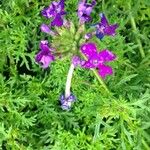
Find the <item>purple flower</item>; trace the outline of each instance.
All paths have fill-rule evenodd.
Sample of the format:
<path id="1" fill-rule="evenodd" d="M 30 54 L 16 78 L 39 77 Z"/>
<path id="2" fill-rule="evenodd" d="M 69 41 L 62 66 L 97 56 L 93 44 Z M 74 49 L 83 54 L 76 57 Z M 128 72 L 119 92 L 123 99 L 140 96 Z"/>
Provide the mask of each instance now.
<path id="1" fill-rule="evenodd" d="M 61 108 L 64 110 L 70 110 L 71 108 L 72 103 L 75 102 L 76 98 L 71 92 L 71 95 L 69 97 L 65 98 L 65 95 L 61 95 L 59 99 L 61 104 Z"/>
<path id="2" fill-rule="evenodd" d="M 78 15 L 80 23 L 83 24 L 86 22 L 92 21 L 91 20 L 91 16 L 90 15 L 92 11 L 94 6 L 95 6 L 96 2 L 97 1 L 93 0 L 91 4 L 89 4 L 88 5 L 87 0 L 81 0 L 78 5 Z"/>
<path id="3" fill-rule="evenodd" d="M 101 20 L 101 22 L 95 25 L 96 27 L 96 36 L 100 39 L 101 39 L 106 35 L 110 36 L 114 36 L 116 33 L 116 31 L 115 31 L 118 27 L 118 25 L 117 24 L 109 25 L 109 24 L 104 14 L 102 13 L 100 14 Z"/>
<path id="4" fill-rule="evenodd" d="M 111 67 L 110 66 L 106 66 L 105 63 L 108 62 L 113 61 L 116 57 L 113 53 L 108 50 L 103 50 L 99 52 L 98 53 L 97 48 L 95 44 L 93 43 L 86 43 L 82 45 L 81 46 L 80 48 L 82 53 L 87 57 L 87 61 L 84 61 L 84 64 L 82 59 L 82 62 L 80 63 L 81 67 L 90 69 L 91 68 L 97 68 L 100 76 L 101 76 L 104 80 L 107 75 L 112 75 L 113 71 Z"/>
<path id="5" fill-rule="evenodd" d="M 59 2 L 52 2 L 49 6 L 49 7 L 42 10 L 42 15 L 47 18 L 51 18 L 53 19 L 51 23 L 51 26 L 59 26 L 59 27 L 63 25 L 63 17 L 61 17 L 67 13 L 64 11 L 64 0 L 60 0 Z"/>
<path id="6" fill-rule="evenodd" d="M 41 67 L 44 68 L 44 69 L 48 67 L 51 62 L 54 61 L 54 54 L 53 56 L 52 52 L 54 49 L 50 47 L 49 48 L 48 41 L 46 40 L 42 41 L 41 40 L 40 47 L 41 50 L 40 51 L 37 55 L 36 54 L 35 61 L 43 66 Z"/>

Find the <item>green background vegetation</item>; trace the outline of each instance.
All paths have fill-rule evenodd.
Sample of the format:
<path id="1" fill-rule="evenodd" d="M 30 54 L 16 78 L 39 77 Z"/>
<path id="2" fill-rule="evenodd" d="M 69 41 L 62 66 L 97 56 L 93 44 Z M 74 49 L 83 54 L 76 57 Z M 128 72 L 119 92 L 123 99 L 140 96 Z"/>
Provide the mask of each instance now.
<path id="1" fill-rule="evenodd" d="M 94 23 L 99 20 L 99 12 L 104 12 L 111 23 L 118 23 L 119 27 L 117 31 L 117 35 L 113 38 L 109 37 L 105 37 L 103 41 L 96 40 L 99 49 L 107 48 L 113 51 L 118 57 L 117 61 L 111 63 L 115 71 L 114 75 L 109 77 L 104 81 L 110 92 L 108 93 L 98 81 L 92 71 L 79 68 L 75 71 L 72 83 L 72 90 L 78 99 L 70 112 L 64 111 L 60 108 L 58 99 L 60 95 L 64 90 L 67 72 L 69 68 L 70 62 L 69 58 L 64 59 L 53 62 L 48 70 L 42 70 L 35 62 L 34 58 L 39 48 L 39 42 L 47 36 L 43 33 L 41 33 L 39 28 L 41 23 L 47 21 L 39 14 L 43 7 L 49 5 L 50 0 L 2 0 L 0 3 L 0 149 L 5 150 L 45 150 L 49 149 L 56 150 L 121 150 L 148 150 L 150 142 L 150 50 L 150 0 L 131 0 L 127 1 L 121 0 L 97 0 L 97 4 L 92 14 Z M 75 22 L 77 22 L 76 13 L 78 0 L 66 0 L 66 9 L 68 13 L 67 18 L 71 18 Z"/>

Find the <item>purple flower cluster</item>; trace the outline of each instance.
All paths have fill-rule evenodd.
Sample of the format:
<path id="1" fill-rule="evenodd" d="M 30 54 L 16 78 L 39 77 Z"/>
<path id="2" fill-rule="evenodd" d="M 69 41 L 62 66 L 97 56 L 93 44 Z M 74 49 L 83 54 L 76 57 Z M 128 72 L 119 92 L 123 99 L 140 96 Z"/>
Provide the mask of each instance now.
<path id="1" fill-rule="evenodd" d="M 114 54 L 110 51 L 106 49 L 99 52 L 98 53 L 97 48 L 95 44 L 96 43 L 86 43 L 82 45 L 81 45 L 80 49 L 82 53 L 86 56 L 87 60 L 83 60 L 81 59 L 77 56 L 73 57 L 73 61 L 72 62 L 75 66 L 79 65 L 83 68 L 89 68 L 87 69 L 96 68 L 98 69 L 99 76 L 100 75 L 104 80 L 107 75 L 112 75 L 113 71 L 111 67 L 106 65 L 105 63 L 110 62 L 116 59 L 116 55 Z"/>
<path id="2" fill-rule="evenodd" d="M 73 72 L 75 67 L 79 66 L 83 68 L 92 69 L 97 69 L 98 71 L 99 76 L 105 79 L 107 75 L 112 75 L 113 71 L 112 67 L 111 67 L 106 64 L 113 61 L 116 59 L 116 55 L 114 54 L 110 51 L 106 49 L 99 51 L 98 50 L 96 46 L 96 44 L 91 41 L 87 40 L 91 40 L 93 36 L 96 36 L 100 40 L 104 38 L 104 36 L 115 36 L 116 34 L 116 30 L 118 26 L 119 25 L 115 24 L 110 25 L 107 19 L 103 13 L 100 14 L 101 19 L 100 22 L 90 26 L 94 27 L 94 31 L 90 32 L 86 34 L 85 33 L 85 32 L 81 30 L 80 26 L 84 28 L 84 24 L 91 21 L 92 19 L 91 14 L 95 5 L 96 5 L 96 0 L 91 0 L 91 3 L 88 3 L 88 0 L 79 0 L 77 15 L 79 19 L 79 25 L 78 23 L 79 28 L 77 32 L 75 27 L 72 22 L 65 19 L 64 16 L 66 15 L 65 6 L 65 0 L 60 0 L 56 2 L 54 0 L 48 7 L 43 9 L 41 13 L 45 17 L 50 20 L 50 24 L 45 24 L 43 23 L 40 28 L 42 32 L 44 32 L 52 36 L 53 38 L 54 45 L 60 45 L 56 42 L 59 40 L 59 36 L 62 40 L 63 38 L 63 37 L 61 33 L 66 33 L 66 32 L 70 33 L 72 31 L 74 33 L 71 33 L 73 36 L 71 40 L 66 38 L 70 43 L 69 43 L 65 45 L 65 42 L 63 43 L 65 48 L 69 45 L 74 45 L 73 50 L 78 47 L 79 43 L 83 42 L 80 46 L 80 53 L 86 57 L 86 59 L 82 59 L 82 58 L 76 55 L 72 57 L 72 63 L 70 71 L 72 73 L 68 73 L 66 85 L 66 91 L 69 91 L 69 95 L 65 91 L 65 95 L 61 95 L 59 101 L 60 99 L 61 106 L 63 110 L 70 110 L 73 102 L 74 103 L 76 99 L 76 97 L 71 93 L 70 95 L 71 80 Z M 49 45 L 47 40 L 41 40 L 40 45 L 40 50 L 37 55 L 36 53 L 35 60 L 36 62 L 42 66 L 43 69 L 48 68 L 52 61 L 56 60 L 56 56 L 53 54 L 61 54 L 61 52 L 55 52 L 58 50 Z M 78 39 L 78 36 L 79 32 L 81 37 L 85 34 L 85 35 L 82 40 Z M 58 37 L 55 44 L 54 40 L 54 36 Z M 75 51 L 71 51 L 73 55 Z M 67 36 L 65 36 L 64 37 L 64 41 Z M 74 41 L 75 38 L 78 41 Z M 66 30 L 63 31 L 64 27 Z M 75 34 L 75 30 L 77 33 L 78 34 Z M 69 41 L 73 41 L 73 43 L 72 43 Z M 68 50 L 66 51 L 69 53 L 71 50 L 68 52 Z M 61 27 L 60 31 L 58 28 L 60 28 Z"/>
<path id="3" fill-rule="evenodd" d="M 50 24 L 48 25 L 43 23 L 40 28 L 41 28 L 41 31 L 49 34 L 53 36 L 58 34 L 57 33 L 57 32 L 52 30 L 51 27 L 56 26 L 56 27 L 60 27 L 63 26 L 65 21 L 64 20 L 64 16 L 66 13 L 64 9 L 64 0 L 60 0 L 59 2 L 55 2 L 55 1 L 50 4 L 49 7 L 43 9 L 41 13 L 42 13 L 42 15 L 48 19 L 50 19 L 51 17 L 52 20 Z"/>
<path id="4" fill-rule="evenodd" d="M 117 29 L 118 25 L 117 24 L 109 25 L 109 24 L 104 14 L 102 13 L 100 14 L 101 20 L 101 22 L 97 24 L 96 25 L 96 36 L 100 39 L 101 39 L 106 35 L 110 36 L 114 36 L 116 34 L 115 30 Z"/>
<path id="5" fill-rule="evenodd" d="M 85 39 L 89 39 L 92 38 L 93 35 L 97 35 L 95 36 L 100 39 L 100 40 L 103 39 L 103 38 L 105 35 L 110 36 L 115 36 L 116 34 L 116 30 L 118 27 L 118 25 L 117 24 L 109 25 L 108 21 L 104 14 L 102 13 L 100 14 L 101 20 L 100 22 L 93 25 L 95 28 L 95 32 L 91 33 L 87 33 L 85 36 Z"/>
<path id="6" fill-rule="evenodd" d="M 87 0 L 81 0 L 78 5 L 78 15 L 80 24 L 85 24 L 83 23 L 91 21 L 91 16 L 90 15 L 92 11 L 94 6 L 96 5 L 96 1 L 94 0 L 93 0 L 91 4 L 89 4 L 88 5 Z"/>
<path id="7" fill-rule="evenodd" d="M 61 26 L 65 23 L 65 24 L 67 23 L 63 20 L 63 16 L 67 13 L 64 10 L 64 0 L 60 0 L 59 2 L 52 2 L 49 6 L 49 7 L 43 9 L 42 11 L 42 15 L 47 18 L 47 19 L 52 18 L 52 20 L 50 24 L 49 25 L 43 24 L 42 24 L 40 28 L 42 32 L 48 33 L 48 34 L 52 36 L 56 36 L 58 34 L 57 32 L 52 30 L 51 27 L 54 26 L 60 27 Z M 43 41 L 45 40 L 41 41 L 40 46 L 41 51 L 37 54 L 35 58 L 36 62 L 42 65 L 42 68 L 47 68 L 51 62 L 55 60 L 55 57 L 53 53 L 52 53 L 54 49 L 54 48 L 48 46 L 48 41 Z"/>
<path id="8" fill-rule="evenodd" d="M 63 24 L 63 17 L 66 13 L 64 10 L 64 0 L 60 0 L 59 2 L 55 2 L 55 1 L 50 4 L 49 7 L 42 10 L 42 15 L 47 18 L 50 19 L 48 18 L 52 18 L 51 26 L 62 26 Z"/>
<path id="9" fill-rule="evenodd" d="M 71 93 L 69 97 L 66 98 L 65 95 L 61 95 L 60 98 L 61 108 L 64 110 L 70 110 L 71 108 L 72 103 L 74 103 L 76 99 L 76 97 Z"/>

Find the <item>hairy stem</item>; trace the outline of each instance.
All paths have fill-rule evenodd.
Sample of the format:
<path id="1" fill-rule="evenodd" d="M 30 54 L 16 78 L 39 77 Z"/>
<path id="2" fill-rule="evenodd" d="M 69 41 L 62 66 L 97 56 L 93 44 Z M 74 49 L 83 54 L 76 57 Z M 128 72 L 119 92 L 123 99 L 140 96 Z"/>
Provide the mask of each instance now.
<path id="1" fill-rule="evenodd" d="M 67 77 L 66 85 L 65 92 L 65 96 L 66 98 L 70 96 L 71 92 L 70 91 L 71 85 L 71 81 L 73 74 L 73 72 L 75 67 L 72 63 L 69 69 L 69 71 Z"/>

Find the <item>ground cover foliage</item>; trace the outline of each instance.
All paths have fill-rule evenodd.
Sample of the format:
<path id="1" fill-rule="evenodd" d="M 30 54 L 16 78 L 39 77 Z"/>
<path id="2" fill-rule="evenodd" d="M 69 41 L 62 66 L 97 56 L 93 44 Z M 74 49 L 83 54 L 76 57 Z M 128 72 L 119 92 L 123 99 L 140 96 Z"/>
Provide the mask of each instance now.
<path id="1" fill-rule="evenodd" d="M 52 63 L 49 69 L 43 70 L 36 64 L 34 58 L 39 48 L 39 41 L 45 38 L 46 34 L 40 32 L 39 26 L 45 19 L 39 14 L 43 7 L 49 5 L 50 0 L 1 0 L 0 5 L 0 91 L 0 149 L 25 150 L 45 150 L 49 149 L 56 150 L 74 150 L 78 149 L 85 150 L 108 150 L 112 149 L 125 150 L 148 150 L 150 143 L 150 82 L 150 50 L 149 31 L 150 21 L 150 0 L 132 0 L 126 1 L 120 0 L 98 1 L 93 14 L 93 23 L 99 19 L 99 12 L 104 12 L 111 22 L 116 22 L 120 25 L 114 38 L 106 37 L 102 42 L 95 38 L 94 40 L 97 42 L 100 49 L 107 48 L 113 51 L 118 57 L 117 61 L 111 63 L 115 71 L 115 74 L 106 78 L 105 83 L 109 91 L 103 88 L 93 73 L 89 70 L 78 68 L 75 70 L 72 85 L 72 90 L 77 97 L 77 101 L 74 105 L 71 111 L 63 111 L 60 107 L 58 99 L 64 89 L 68 70 L 70 65 L 70 58 L 67 57 Z M 66 8 L 68 12 L 67 17 L 77 21 L 76 13 L 78 0 L 66 0 Z M 46 37 L 50 41 L 50 37 Z"/>

